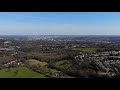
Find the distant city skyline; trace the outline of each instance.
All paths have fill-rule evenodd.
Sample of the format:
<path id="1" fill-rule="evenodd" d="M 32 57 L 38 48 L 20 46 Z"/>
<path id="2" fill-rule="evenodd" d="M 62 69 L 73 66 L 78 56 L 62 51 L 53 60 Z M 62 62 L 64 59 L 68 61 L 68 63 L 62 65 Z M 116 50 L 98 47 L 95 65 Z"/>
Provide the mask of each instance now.
<path id="1" fill-rule="evenodd" d="M 120 12 L 0 12 L 0 35 L 120 35 Z"/>

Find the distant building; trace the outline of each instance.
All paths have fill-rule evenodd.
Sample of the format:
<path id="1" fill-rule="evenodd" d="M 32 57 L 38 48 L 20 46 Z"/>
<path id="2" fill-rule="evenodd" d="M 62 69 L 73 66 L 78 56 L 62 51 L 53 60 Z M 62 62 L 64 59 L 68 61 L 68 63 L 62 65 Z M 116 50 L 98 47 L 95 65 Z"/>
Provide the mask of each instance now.
<path id="1" fill-rule="evenodd" d="M 10 51 L 14 50 L 14 48 L 0 48 L 0 51 Z"/>

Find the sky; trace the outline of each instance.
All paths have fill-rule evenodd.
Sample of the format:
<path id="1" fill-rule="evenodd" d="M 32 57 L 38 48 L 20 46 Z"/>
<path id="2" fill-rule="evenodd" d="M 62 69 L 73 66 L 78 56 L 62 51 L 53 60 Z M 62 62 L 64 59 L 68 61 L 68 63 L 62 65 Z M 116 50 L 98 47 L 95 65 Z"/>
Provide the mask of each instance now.
<path id="1" fill-rule="evenodd" d="M 0 12 L 0 35 L 120 35 L 120 12 Z"/>

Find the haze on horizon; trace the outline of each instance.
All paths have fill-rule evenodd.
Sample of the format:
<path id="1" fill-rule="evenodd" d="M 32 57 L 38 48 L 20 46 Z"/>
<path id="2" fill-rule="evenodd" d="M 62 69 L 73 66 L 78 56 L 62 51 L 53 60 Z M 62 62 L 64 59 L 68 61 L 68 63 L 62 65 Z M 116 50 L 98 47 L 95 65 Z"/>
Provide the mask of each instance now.
<path id="1" fill-rule="evenodd" d="M 0 12 L 0 35 L 120 35 L 120 12 Z"/>

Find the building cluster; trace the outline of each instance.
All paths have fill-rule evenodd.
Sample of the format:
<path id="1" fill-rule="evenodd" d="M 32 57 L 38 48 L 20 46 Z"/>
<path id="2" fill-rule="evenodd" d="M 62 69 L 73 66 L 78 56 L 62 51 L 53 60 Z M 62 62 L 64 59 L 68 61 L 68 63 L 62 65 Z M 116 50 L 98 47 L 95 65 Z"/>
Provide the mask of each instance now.
<path id="1" fill-rule="evenodd" d="M 94 53 L 90 53 L 80 52 L 79 55 L 75 56 L 75 60 L 87 59 L 90 60 L 100 60 L 112 62 L 117 62 L 118 63 L 120 59 L 120 51 L 112 51 L 108 52 L 102 52 Z"/>
<path id="2" fill-rule="evenodd" d="M 90 53 L 80 52 L 80 54 L 76 56 L 75 57 L 74 59 L 78 62 L 80 62 L 82 60 L 92 60 L 96 63 L 94 64 L 98 66 L 100 67 L 102 67 L 100 68 L 106 71 L 104 72 L 97 72 L 100 74 L 105 74 L 111 76 L 113 76 L 117 73 L 119 73 L 119 69 L 113 66 L 116 65 L 120 65 L 120 51 L 109 51 L 111 52 L 106 52 L 94 53 Z"/>
<path id="3" fill-rule="evenodd" d="M 11 61 L 3 65 L 2 67 L 7 68 L 12 67 L 16 67 L 22 64 L 23 63 L 19 60 L 14 60 L 16 61 Z"/>

